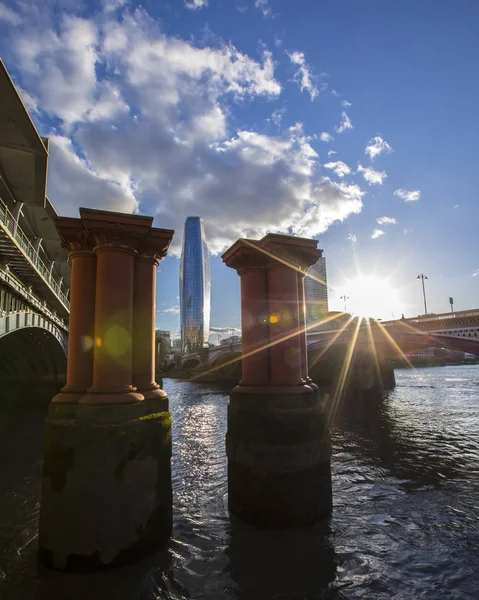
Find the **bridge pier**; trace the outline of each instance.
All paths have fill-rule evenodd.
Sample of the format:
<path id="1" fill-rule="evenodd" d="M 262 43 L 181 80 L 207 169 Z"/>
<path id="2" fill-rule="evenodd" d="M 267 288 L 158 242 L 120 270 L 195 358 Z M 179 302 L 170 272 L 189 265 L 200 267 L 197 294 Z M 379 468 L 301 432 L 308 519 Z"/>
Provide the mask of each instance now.
<path id="1" fill-rule="evenodd" d="M 70 378 L 65 390 L 53 399 L 46 422 L 39 537 L 40 556 L 47 565 L 67 570 L 89 570 L 130 562 L 166 543 L 171 531 L 171 420 L 166 393 L 154 382 L 154 309 L 155 272 L 159 259 L 165 255 L 173 234 L 170 230 L 151 229 L 152 218 L 80 209 L 81 219 L 58 218 L 57 227 L 63 243 L 73 256 L 71 317 L 74 325 L 70 343 L 69 370 Z M 90 338 L 90 325 L 95 327 L 92 339 L 93 353 L 79 341 Z M 92 286 L 92 259 L 96 264 L 96 280 Z M 86 277 L 86 286 L 82 288 L 82 277 Z M 94 304 L 94 324 L 90 319 Z"/>
<path id="2" fill-rule="evenodd" d="M 228 462 L 228 490 L 230 511 L 243 520 L 257 526 L 283 528 L 309 525 L 331 513 L 332 505 L 330 460 L 331 445 L 326 416 L 317 390 L 308 385 L 306 351 L 304 332 L 304 301 L 301 303 L 303 280 L 297 273 L 315 263 L 320 256 L 316 240 L 269 234 L 259 241 L 239 239 L 222 257 L 226 265 L 237 270 L 241 278 L 241 293 L 243 360 L 243 376 L 241 382 L 232 392 L 228 408 L 228 429 L 226 439 Z"/>

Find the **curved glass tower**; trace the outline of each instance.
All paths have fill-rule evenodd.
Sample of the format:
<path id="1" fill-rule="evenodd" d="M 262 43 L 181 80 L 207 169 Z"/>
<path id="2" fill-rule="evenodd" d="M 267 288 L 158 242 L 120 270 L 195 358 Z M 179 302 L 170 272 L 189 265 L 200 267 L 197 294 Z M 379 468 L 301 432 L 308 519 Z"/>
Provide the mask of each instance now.
<path id="1" fill-rule="evenodd" d="M 201 350 L 208 345 L 210 318 L 210 301 L 211 281 L 208 251 L 203 226 L 200 217 L 187 217 L 185 224 L 180 269 L 180 309 L 182 353 L 187 354 Z"/>

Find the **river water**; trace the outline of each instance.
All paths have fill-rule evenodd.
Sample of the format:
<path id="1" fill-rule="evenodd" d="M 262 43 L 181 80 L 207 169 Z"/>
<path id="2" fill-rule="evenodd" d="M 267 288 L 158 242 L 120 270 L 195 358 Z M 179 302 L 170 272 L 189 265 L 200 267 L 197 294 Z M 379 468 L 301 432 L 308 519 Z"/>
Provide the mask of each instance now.
<path id="1" fill-rule="evenodd" d="M 226 501 L 227 482 L 224 443 L 228 394 L 222 387 L 165 380 L 174 423 L 173 443 L 174 529 L 169 547 L 135 565 L 94 574 L 80 575 L 49 571 L 37 563 L 36 552 L 44 406 L 0 413 L 0 600 L 96 600 L 205 599 L 246 600 L 395 599 L 456 600 L 479 599 L 479 366 L 453 366 L 449 367 L 396 371 L 397 387 L 381 400 L 363 398 L 339 413 L 332 428 L 334 513 L 331 519 L 312 528 L 283 531 L 260 531 L 229 518 Z"/>

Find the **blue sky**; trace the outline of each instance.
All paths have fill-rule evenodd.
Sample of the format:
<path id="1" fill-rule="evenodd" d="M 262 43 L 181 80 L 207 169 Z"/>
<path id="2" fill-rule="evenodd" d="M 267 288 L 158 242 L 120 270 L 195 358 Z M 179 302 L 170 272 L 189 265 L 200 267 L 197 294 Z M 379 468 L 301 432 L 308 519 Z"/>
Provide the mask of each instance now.
<path id="1" fill-rule="evenodd" d="M 479 266 L 477 174 L 478 104 L 479 6 L 474 0 L 390 0 L 177 0 L 168 2 L 108 0 L 95 2 L 45 0 L 28 4 L 14 0 L 0 3 L 0 52 L 41 134 L 51 137 L 48 195 L 60 214 L 77 215 L 79 205 L 155 215 L 155 226 L 176 228 L 172 253 L 159 265 L 157 326 L 178 331 L 178 257 L 184 220 L 188 215 L 202 215 L 212 256 L 212 325 L 219 328 L 239 327 L 239 282 L 236 273 L 223 266 L 219 254 L 240 236 L 260 237 L 270 230 L 318 238 L 327 260 L 332 310 L 342 308 L 341 295 L 349 294 L 351 311 L 358 308 L 357 274 L 387 282 L 383 300 L 374 304 L 375 316 L 386 318 L 415 315 L 423 311 L 418 272 L 427 274 L 428 310 L 447 312 L 449 295 L 454 297 L 456 310 L 479 307 Z M 396 289 L 396 301 L 388 301 L 387 289 Z"/>

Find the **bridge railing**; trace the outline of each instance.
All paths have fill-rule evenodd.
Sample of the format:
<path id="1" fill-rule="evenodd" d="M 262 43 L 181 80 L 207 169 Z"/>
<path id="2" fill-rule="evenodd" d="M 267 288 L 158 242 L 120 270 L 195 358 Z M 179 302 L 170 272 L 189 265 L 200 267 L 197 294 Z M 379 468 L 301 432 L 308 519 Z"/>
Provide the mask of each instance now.
<path id="1" fill-rule="evenodd" d="M 381 325 L 390 326 L 388 325 L 400 324 L 401 322 L 414 323 L 425 323 L 438 321 L 451 320 L 458 320 L 463 318 L 472 317 L 479 317 L 479 309 L 471 309 L 473 310 L 458 311 L 451 313 L 444 313 L 433 315 L 426 315 L 413 318 L 402 319 L 391 321 L 383 321 Z"/>
<path id="2" fill-rule="evenodd" d="M 45 264 L 26 235 L 20 227 L 6 205 L 0 197 L 0 222 L 8 232 L 17 245 L 21 250 L 44 280 L 60 299 L 67 308 L 69 307 L 69 300 L 59 284 L 54 279 L 50 270 Z"/>
<path id="3" fill-rule="evenodd" d="M 49 308 L 45 301 L 41 300 L 37 297 L 18 279 L 11 274 L 0 269 L 0 281 L 3 281 L 13 289 L 31 305 L 36 308 L 39 312 L 44 314 L 47 318 L 66 331 L 68 330 L 68 326 L 65 321 Z M 7 313 L 5 314 L 0 314 L 0 316 L 5 316 L 11 313 Z"/>

